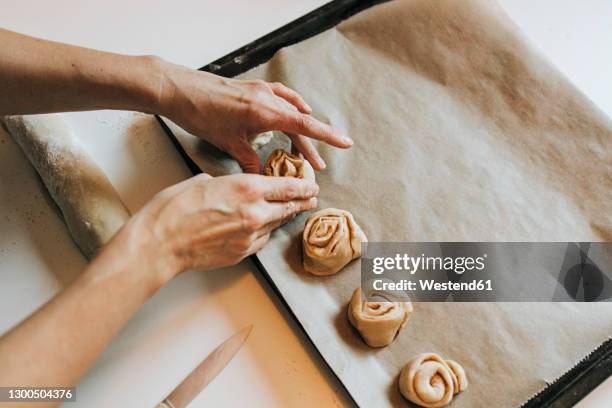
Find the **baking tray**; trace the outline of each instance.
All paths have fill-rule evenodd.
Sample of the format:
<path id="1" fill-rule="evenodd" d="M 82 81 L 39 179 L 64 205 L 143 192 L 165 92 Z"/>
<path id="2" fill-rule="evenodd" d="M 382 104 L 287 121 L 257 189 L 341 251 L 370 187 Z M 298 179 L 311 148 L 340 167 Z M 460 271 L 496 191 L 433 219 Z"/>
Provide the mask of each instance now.
<path id="1" fill-rule="evenodd" d="M 235 77 L 267 61 L 281 48 L 297 43 L 333 27 L 354 14 L 387 0 L 335 0 L 303 16 L 215 61 L 203 66 L 200 70 L 209 72 L 226 77 Z M 608 377 L 612 376 L 612 339 L 605 342 L 579 363 L 524 404 L 522 408 L 548 407 L 555 408 L 572 406 L 583 398 Z M 284 297 L 256 255 L 251 255 L 251 259 L 258 271 L 268 283 L 304 335 L 327 364 L 317 347 L 288 305 Z M 203 172 L 189 156 L 161 117 L 155 116 L 159 123 L 168 136 L 190 170 L 195 175 Z M 347 394 L 352 397 L 350 391 L 345 387 Z M 328 365 L 331 373 L 335 374 L 333 369 Z M 344 387 L 342 381 L 336 376 L 340 384 Z"/>

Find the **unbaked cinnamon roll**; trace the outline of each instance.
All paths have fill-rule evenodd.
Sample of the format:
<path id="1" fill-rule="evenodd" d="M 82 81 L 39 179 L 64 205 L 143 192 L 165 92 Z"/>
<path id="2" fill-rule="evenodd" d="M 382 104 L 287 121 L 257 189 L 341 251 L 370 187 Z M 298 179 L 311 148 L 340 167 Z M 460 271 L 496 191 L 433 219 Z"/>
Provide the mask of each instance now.
<path id="1" fill-rule="evenodd" d="M 330 275 L 338 272 L 352 260 L 361 256 L 361 242 L 367 242 L 366 236 L 354 219 L 350 212 L 333 208 L 327 208 L 319 211 L 311 215 L 306 222 L 303 234 L 303 251 L 304 259 L 303 264 L 306 271 L 315 275 Z"/>
<path id="2" fill-rule="evenodd" d="M 299 178 L 315 182 L 315 174 L 313 169 L 309 162 L 304 159 L 302 155 L 294 155 L 282 149 L 277 149 L 271 153 L 266 162 L 264 168 L 264 174 L 267 176 L 283 176 Z"/>
<path id="3" fill-rule="evenodd" d="M 431 408 L 444 407 L 452 402 L 454 395 L 466 389 L 468 385 L 467 377 L 461 365 L 452 360 L 445 360 L 435 353 L 424 353 L 415 356 L 405 365 L 401 372 L 399 380 L 399 388 L 401 393 L 405 398 L 422 407 Z"/>
<path id="4" fill-rule="evenodd" d="M 369 294 L 368 299 L 363 298 L 361 287 L 358 287 L 354 292 L 348 310 L 348 317 L 350 322 L 359 332 L 366 343 L 372 347 L 383 347 L 389 345 L 396 337 L 401 329 L 405 327 L 407 321 L 413 310 L 412 304 L 409 300 L 405 301 L 395 301 L 392 297 L 382 292 Z"/>

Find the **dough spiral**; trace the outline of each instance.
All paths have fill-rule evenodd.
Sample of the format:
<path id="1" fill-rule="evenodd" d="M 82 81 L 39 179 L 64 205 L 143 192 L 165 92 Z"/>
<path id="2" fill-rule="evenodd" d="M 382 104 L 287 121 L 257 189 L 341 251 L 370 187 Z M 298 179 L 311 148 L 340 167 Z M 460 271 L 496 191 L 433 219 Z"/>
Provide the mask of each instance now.
<path id="1" fill-rule="evenodd" d="M 319 211 L 311 215 L 306 222 L 303 234 L 303 242 L 304 268 L 307 272 L 317 275 L 330 275 L 336 273 L 352 260 L 361 256 L 361 242 L 367 242 L 366 236 L 354 219 L 350 212 L 333 208 L 327 208 Z"/>
<path id="2" fill-rule="evenodd" d="M 446 360 L 434 353 L 424 353 L 415 356 L 405 365 L 401 372 L 399 380 L 399 386 L 401 394 L 410 401 L 420 406 L 428 408 L 434 408 L 446 406 L 452 401 L 454 395 L 466 389 L 468 385 L 467 377 L 461 365 L 452 360 Z"/>
<path id="3" fill-rule="evenodd" d="M 276 149 L 271 153 L 266 162 L 264 168 L 264 174 L 267 176 L 285 176 L 303 179 L 315 182 L 315 174 L 313 169 L 309 162 L 302 157 L 302 155 L 294 155 L 282 149 Z"/>
<path id="4" fill-rule="evenodd" d="M 348 317 L 350 322 L 359 332 L 366 343 L 372 347 L 383 347 L 389 345 L 395 338 L 400 330 L 404 328 L 409 317 L 413 310 L 412 305 L 410 301 L 394 301 L 383 293 L 372 293 L 368 298 L 370 299 L 379 297 L 382 301 L 377 301 L 365 300 L 362 296 L 362 291 L 360 286 L 354 292 L 348 310 Z"/>

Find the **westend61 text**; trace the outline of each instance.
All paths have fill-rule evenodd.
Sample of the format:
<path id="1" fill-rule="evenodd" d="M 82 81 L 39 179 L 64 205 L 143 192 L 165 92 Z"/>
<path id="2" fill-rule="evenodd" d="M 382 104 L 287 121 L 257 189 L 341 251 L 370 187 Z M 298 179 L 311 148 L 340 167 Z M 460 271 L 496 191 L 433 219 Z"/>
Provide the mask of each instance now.
<path id="1" fill-rule="evenodd" d="M 491 280 L 474 280 L 467 282 L 453 282 L 449 281 L 445 282 L 439 282 L 429 279 L 419 279 L 417 285 L 417 281 L 402 280 L 395 282 L 391 282 L 383 280 L 374 280 L 372 286 L 374 290 L 381 291 L 414 291 L 418 290 L 425 291 L 493 291 Z"/>

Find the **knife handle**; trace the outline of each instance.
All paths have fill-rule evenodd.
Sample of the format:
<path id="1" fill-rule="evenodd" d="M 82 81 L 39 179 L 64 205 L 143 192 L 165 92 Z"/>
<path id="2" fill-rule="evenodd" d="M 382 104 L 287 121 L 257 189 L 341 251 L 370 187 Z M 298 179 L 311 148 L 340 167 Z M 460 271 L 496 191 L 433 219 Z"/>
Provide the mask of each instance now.
<path id="1" fill-rule="evenodd" d="M 173 408 L 173 406 L 166 400 L 164 400 L 155 407 L 156 408 Z"/>

